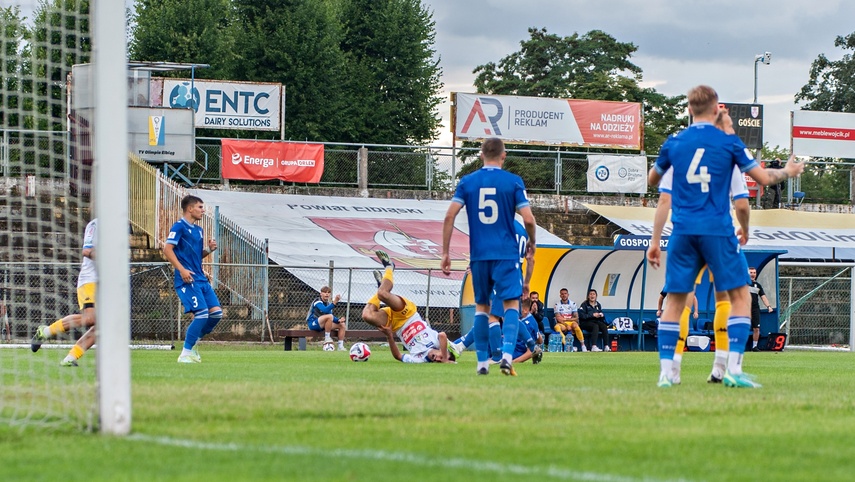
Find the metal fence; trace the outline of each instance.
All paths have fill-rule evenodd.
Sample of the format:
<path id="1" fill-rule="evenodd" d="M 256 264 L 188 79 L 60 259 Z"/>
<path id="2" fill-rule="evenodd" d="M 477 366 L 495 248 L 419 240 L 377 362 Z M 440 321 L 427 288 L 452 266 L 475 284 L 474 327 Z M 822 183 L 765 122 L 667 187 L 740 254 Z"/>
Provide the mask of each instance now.
<path id="1" fill-rule="evenodd" d="M 801 345 L 849 345 L 853 315 L 852 297 L 855 290 L 853 286 L 852 268 L 841 268 L 834 276 L 814 276 L 780 277 L 780 292 L 778 296 L 781 328 L 788 334 L 788 344 Z"/>
<path id="2" fill-rule="evenodd" d="M 313 278 L 347 279 L 349 283 L 331 286 L 334 295 L 341 294 L 341 299 L 334 311 L 336 316 L 347 319 L 348 329 L 372 329 L 362 318 L 362 310 L 374 291 L 360 287 L 376 285 L 371 268 L 339 268 L 291 267 L 287 269 L 278 266 L 221 264 L 215 267 L 222 273 L 234 272 L 249 279 L 263 280 L 252 293 L 244 297 L 221 285 L 215 290 L 223 308 L 224 318 L 208 339 L 228 341 L 266 341 L 279 341 L 278 330 L 306 327 L 306 318 L 310 307 L 319 293 L 300 279 L 299 274 L 312 274 Z M 77 313 L 76 283 L 79 270 L 78 263 L 2 263 L 0 268 L 7 297 L 12 334 L 17 343 L 28 343 L 38 325 L 47 325 L 69 314 Z M 186 315 L 174 289 L 174 270 L 168 263 L 131 263 L 131 336 L 134 343 L 173 343 L 183 338 L 191 319 L 190 314 Z M 431 305 L 429 300 L 417 308 L 436 330 L 456 334 L 460 331 L 460 309 Z M 395 272 L 396 280 L 406 281 L 408 277 L 423 276 L 415 272 L 400 269 Z M 69 340 L 83 334 L 81 329 L 69 334 Z M 257 307 L 267 305 L 267 314 Z M 333 271 L 343 271 L 346 276 L 336 275 Z"/>

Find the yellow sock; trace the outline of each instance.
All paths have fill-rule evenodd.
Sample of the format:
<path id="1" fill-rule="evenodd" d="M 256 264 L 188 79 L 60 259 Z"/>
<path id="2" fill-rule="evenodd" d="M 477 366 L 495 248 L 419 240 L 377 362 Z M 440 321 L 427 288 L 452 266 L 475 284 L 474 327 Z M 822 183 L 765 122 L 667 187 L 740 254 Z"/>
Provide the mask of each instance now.
<path id="1" fill-rule="evenodd" d="M 689 320 L 691 312 L 690 308 L 686 307 L 685 306 L 679 321 L 679 335 L 675 350 L 675 354 L 682 354 L 684 351 L 686 339 L 688 335 L 689 327 Z"/>
<path id="2" fill-rule="evenodd" d="M 379 310 L 380 306 L 380 303 L 379 296 L 375 293 L 368 301 L 367 303 L 376 306 Z"/>
<path id="3" fill-rule="evenodd" d="M 76 345 L 74 345 L 69 352 L 69 355 L 75 358 L 75 359 L 79 359 L 83 356 L 85 352 L 80 346 Z"/>
<path id="4" fill-rule="evenodd" d="M 727 301 L 716 302 L 715 308 L 714 323 L 716 350 L 729 351 L 729 340 L 727 332 L 727 324 L 731 311 L 731 303 Z"/>
<path id="5" fill-rule="evenodd" d="M 559 332 L 561 336 L 562 341 L 562 345 L 565 345 L 566 343 L 566 337 L 564 333 L 565 332 Z"/>
<path id="6" fill-rule="evenodd" d="M 49 327 L 49 332 L 51 336 L 55 336 L 66 331 L 63 325 L 62 318 L 52 323 Z"/>
<path id="7" fill-rule="evenodd" d="M 573 329 L 577 339 L 578 339 L 580 343 L 584 344 L 584 337 L 583 333 L 581 329 L 578 325 L 574 325 Z"/>
<path id="8" fill-rule="evenodd" d="M 386 280 L 388 279 L 389 281 L 393 282 L 393 267 L 389 266 L 385 268 L 385 273 L 384 271 L 383 279 Z"/>

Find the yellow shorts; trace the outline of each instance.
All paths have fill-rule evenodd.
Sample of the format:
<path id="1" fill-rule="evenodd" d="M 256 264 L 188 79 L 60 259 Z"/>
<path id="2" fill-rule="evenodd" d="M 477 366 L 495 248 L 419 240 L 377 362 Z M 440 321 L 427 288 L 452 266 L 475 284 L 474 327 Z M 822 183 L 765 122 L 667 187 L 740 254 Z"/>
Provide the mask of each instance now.
<path id="1" fill-rule="evenodd" d="M 700 285 L 702 282 L 702 278 L 705 271 L 708 273 L 710 283 L 714 283 L 713 274 L 709 269 L 707 265 L 704 265 L 704 266 L 699 272 L 697 276 L 695 281 L 695 285 Z"/>
<path id="2" fill-rule="evenodd" d="M 406 298 L 400 297 L 405 303 L 405 307 L 400 311 L 394 311 L 388 306 L 380 309 L 387 314 L 387 321 L 386 326 L 389 326 L 393 331 L 397 331 L 402 328 L 406 321 L 415 314 L 417 313 L 417 308 L 415 304 Z"/>
<path id="3" fill-rule="evenodd" d="M 572 330 L 572 326 L 574 322 L 566 321 L 564 322 L 556 322 L 555 329 L 557 332 L 559 328 L 559 327 L 564 326 L 568 331 Z"/>
<path id="4" fill-rule="evenodd" d="M 77 292 L 78 302 L 80 310 L 89 307 L 94 307 L 96 287 L 96 283 L 87 283 L 77 288 Z"/>

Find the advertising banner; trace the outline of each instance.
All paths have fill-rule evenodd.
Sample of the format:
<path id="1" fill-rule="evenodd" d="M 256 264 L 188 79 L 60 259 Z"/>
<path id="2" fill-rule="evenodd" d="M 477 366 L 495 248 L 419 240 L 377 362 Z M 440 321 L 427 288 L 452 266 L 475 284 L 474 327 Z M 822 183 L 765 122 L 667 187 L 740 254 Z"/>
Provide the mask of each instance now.
<path id="1" fill-rule="evenodd" d="M 849 113 L 805 111 L 793 111 L 792 130 L 793 151 L 795 155 L 822 157 L 849 158 L 855 158 L 855 114 Z"/>
<path id="2" fill-rule="evenodd" d="M 320 144 L 222 139 L 222 178 L 227 179 L 260 180 L 278 179 L 291 182 L 318 183 L 323 173 L 324 165 L 324 145 Z"/>
<path id="3" fill-rule="evenodd" d="M 645 156 L 594 155 L 588 155 L 587 188 L 588 192 L 636 193 L 642 194 L 647 192 L 647 160 Z"/>
<path id="4" fill-rule="evenodd" d="M 453 131 L 458 139 L 481 140 L 490 137 L 496 137 L 511 143 L 522 143 L 610 148 L 640 150 L 642 146 L 641 125 L 641 103 L 584 100 L 454 93 Z"/>
<path id="5" fill-rule="evenodd" d="M 144 107 L 128 107 L 128 130 L 129 150 L 145 161 L 157 163 L 187 163 L 194 161 L 195 149 L 195 130 L 193 126 L 193 111 L 188 109 L 151 108 Z"/>
<path id="6" fill-rule="evenodd" d="M 248 130 L 263 130 L 276 131 L 280 130 L 282 84 L 274 83 L 226 82 L 220 81 L 178 79 L 163 79 L 162 105 L 166 107 L 179 108 L 193 108 L 195 112 L 195 128 L 206 128 Z"/>
<path id="7" fill-rule="evenodd" d="M 205 201 L 206 206 L 219 206 L 220 213 L 233 220 L 239 220 L 241 227 L 259 239 L 269 239 L 269 256 L 271 260 L 316 290 L 325 285 L 332 285 L 335 293 L 355 303 L 363 303 L 378 289 L 371 271 L 384 269 L 375 252 L 385 250 L 396 265 L 394 292 L 411 300 L 419 306 L 459 307 L 463 273 L 470 260 L 467 217 L 463 214 L 457 217 L 451 239 L 449 252 L 454 272 L 447 277 L 440 270 L 443 222 L 450 201 L 373 198 L 352 198 L 325 196 L 308 196 L 227 191 L 189 190 Z M 538 227 L 536 239 L 538 243 L 554 246 L 569 246 L 567 242 Z M 432 307 L 430 317 L 448 316 L 448 312 L 435 312 Z M 336 266 L 331 284 L 329 266 Z M 548 261 L 538 261 L 538 265 L 547 266 Z"/>

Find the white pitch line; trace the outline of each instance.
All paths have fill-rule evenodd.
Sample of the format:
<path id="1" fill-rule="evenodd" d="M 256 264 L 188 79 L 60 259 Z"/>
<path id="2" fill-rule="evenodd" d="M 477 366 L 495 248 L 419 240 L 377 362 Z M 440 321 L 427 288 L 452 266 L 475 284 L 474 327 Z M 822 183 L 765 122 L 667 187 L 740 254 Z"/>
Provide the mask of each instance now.
<path id="1" fill-rule="evenodd" d="M 547 477 L 562 480 L 576 480 L 600 482 L 686 482 L 688 479 L 662 479 L 647 477 L 640 478 L 628 476 L 574 470 L 553 466 L 541 467 L 457 458 L 437 458 L 412 453 L 367 449 L 335 449 L 300 446 L 264 446 L 227 443 L 203 442 L 192 440 L 135 433 L 127 437 L 128 440 L 152 443 L 160 445 L 200 450 L 231 452 L 254 452 L 287 455 L 329 456 L 353 459 L 406 463 L 423 466 L 467 470 L 505 475 L 509 473 L 519 476 L 534 476 Z"/>

